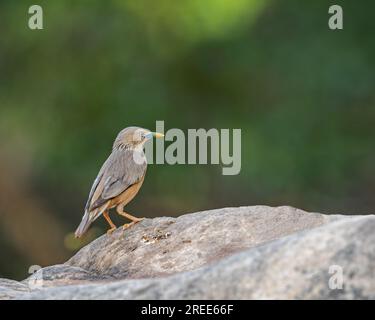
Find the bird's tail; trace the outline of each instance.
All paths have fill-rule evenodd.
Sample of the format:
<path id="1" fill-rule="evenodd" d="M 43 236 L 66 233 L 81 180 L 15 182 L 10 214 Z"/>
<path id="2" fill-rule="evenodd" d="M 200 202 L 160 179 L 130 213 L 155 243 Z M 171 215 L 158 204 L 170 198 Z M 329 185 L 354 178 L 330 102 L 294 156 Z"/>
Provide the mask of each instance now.
<path id="1" fill-rule="evenodd" d="M 81 222 L 75 232 L 75 236 L 76 238 L 80 238 L 87 231 L 90 226 L 102 213 L 108 209 L 108 206 L 109 202 L 108 202 L 102 206 L 91 211 L 86 210 Z"/>
<path id="2" fill-rule="evenodd" d="M 85 213 L 83 217 L 81 222 L 75 232 L 75 236 L 76 238 L 80 238 L 88 229 L 93 221 L 92 219 L 89 211 L 85 211 Z"/>

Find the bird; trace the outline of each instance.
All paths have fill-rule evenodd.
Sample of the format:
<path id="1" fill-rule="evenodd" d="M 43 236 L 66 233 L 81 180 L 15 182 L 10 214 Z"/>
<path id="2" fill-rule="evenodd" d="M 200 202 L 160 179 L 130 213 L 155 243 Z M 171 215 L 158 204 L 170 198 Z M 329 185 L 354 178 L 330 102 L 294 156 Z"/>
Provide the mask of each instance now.
<path id="1" fill-rule="evenodd" d="M 102 215 L 106 220 L 110 227 L 107 232 L 108 236 L 117 228 L 110 218 L 109 214 L 109 210 L 116 207 L 116 212 L 120 215 L 132 221 L 123 225 L 123 230 L 143 220 L 143 218 L 138 218 L 124 211 L 124 207 L 135 197 L 142 185 L 145 177 L 147 166 L 146 158 L 143 150 L 145 142 L 154 138 L 161 138 L 165 136 L 161 133 L 155 132 L 142 128 L 133 126 L 125 128 L 119 132 L 113 144 L 112 151 L 102 166 L 92 186 L 85 206 L 83 218 L 75 232 L 75 237 L 79 238 L 83 236 L 95 220 Z"/>

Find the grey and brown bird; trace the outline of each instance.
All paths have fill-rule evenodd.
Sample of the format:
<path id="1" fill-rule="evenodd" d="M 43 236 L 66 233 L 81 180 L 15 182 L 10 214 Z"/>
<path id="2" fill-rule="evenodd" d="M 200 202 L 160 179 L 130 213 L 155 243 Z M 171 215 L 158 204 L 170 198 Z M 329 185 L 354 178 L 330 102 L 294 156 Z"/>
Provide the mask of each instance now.
<path id="1" fill-rule="evenodd" d="M 109 234 L 117 228 L 109 216 L 109 210 L 116 207 L 116 213 L 132 221 L 128 224 L 124 224 L 124 229 L 142 220 L 143 219 L 135 217 L 124 211 L 124 206 L 128 204 L 135 196 L 141 187 L 145 177 L 147 166 L 146 158 L 143 149 L 145 142 L 149 140 L 153 137 L 160 138 L 165 135 L 137 127 L 128 127 L 119 132 L 113 144 L 112 152 L 102 166 L 91 188 L 85 208 L 84 215 L 80 224 L 75 232 L 75 237 L 80 237 L 87 231 L 90 226 L 99 216 L 103 215 L 106 220 L 109 224 L 111 228 L 106 232 Z"/>

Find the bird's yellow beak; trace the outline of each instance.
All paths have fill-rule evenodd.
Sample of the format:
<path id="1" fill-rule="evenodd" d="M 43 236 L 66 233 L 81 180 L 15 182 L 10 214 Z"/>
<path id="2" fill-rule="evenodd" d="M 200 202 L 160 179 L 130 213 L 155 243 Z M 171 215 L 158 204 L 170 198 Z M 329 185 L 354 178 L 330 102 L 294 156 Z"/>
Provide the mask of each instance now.
<path id="1" fill-rule="evenodd" d="M 152 132 L 152 135 L 156 138 L 163 138 L 164 136 L 164 134 L 156 132 Z"/>

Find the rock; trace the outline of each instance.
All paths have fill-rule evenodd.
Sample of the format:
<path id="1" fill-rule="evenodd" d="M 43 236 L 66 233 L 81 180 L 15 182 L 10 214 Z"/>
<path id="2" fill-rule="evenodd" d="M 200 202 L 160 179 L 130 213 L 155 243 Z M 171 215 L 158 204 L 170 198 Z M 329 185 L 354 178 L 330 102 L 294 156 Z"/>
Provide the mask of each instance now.
<path id="1" fill-rule="evenodd" d="M 4 286 L 0 280 L 0 292 L 5 298 L 26 299 L 270 299 L 318 299 L 341 298 L 348 299 L 375 298 L 375 271 L 373 267 L 375 255 L 375 219 L 374 215 L 358 216 L 326 215 L 307 212 L 289 207 L 272 208 L 264 206 L 227 208 L 185 215 L 176 219 L 165 217 L 145 220 L 126 231 L 119 229 L 110 236 L 104 235 L 83 248 L 65 264 L 44 268 L 23 282 Z M 343 278 L 343 289 L 331 289 L 329 285 L 340 285 L 341 274 Z M 28 288 L 37 279 L 43 279 L 42 286 Z"/>
<path id="2" fill-rule="evenodd" d="M 109 275 L 119 279 L 158 277 L 195 269 L 234 253 L 298 231 L 318 226 L 326 222 L 331 217 L 307 212 L 288 207 L 273 208 L 258 206 L 254 207 L 228 208 L 184 215 L 176 219 L 172 218 L 157 218 L 152 220 L 148 219 L 125 232 L 120 228 L 110 236 L 104 235 L 84 248 L 65 264 L 75 266 L 99 275 Z"/>
<path id="3" fill-rule="evenodd" d="M 30 291 L 29 287 L 25 284 L 23 284 L 13 280 L 4 279 L 0 278 L 0 300 L 5 300 L 12 299 L 25 292 L 26 292 Z"/>
<path id="4" fill-rule="evenodd" d="M 81 283 L 97 281 L 109 279 L 109 280 L 114 278 L 109 275 L 101 275 L 95 274 L 81 268 L 67 265 L 65 264 L 61 264 L 43 268 L 34 273 L 34 274 L 22 282 L 23 283 L 29 286 L 33 286 L 35 288 L 44 287 L 51 287 L 56 286 L 69 285 L 77 283 Z"/>

